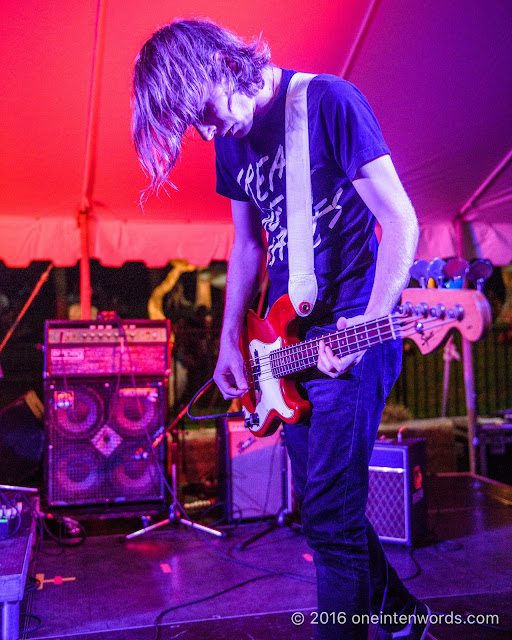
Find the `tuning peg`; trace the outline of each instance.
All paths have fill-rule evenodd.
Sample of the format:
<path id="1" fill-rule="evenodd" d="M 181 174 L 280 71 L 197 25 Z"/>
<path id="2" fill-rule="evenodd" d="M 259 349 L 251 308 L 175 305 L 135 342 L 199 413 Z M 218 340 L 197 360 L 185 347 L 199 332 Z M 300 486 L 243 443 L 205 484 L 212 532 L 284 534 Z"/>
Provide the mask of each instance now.
<path id="1" fill-rule="evenodd" d="M 483 290 L 484 283 L 491 275 L 493 271 L 493 265 L 489 260 L 477 259 L 468 267 L 467 278 L 474 284 L 479 291 Z"/>
<path id="2" fill-rule="evenodd" d="M 446 263 L 446 261 L 439 258 L 435 258 L 428 264 L 428 276 L 433 278 L 439 288 L 442 288 L 443 284 L 444 275 L 443 271 Z"/>
<path id="3" fill-rule="evenodd" d="M 418 259 L 413 264 L 410 269 L 410 276 L 419 282 L 422 288 L 426 288 L 428 280 L 428 268 L 429 264 L 426 260 Z"/>
<path id="4" fill-rule="evenodd" d="M 454 258 L 448 261 L 447 261 L 443 269 L 443 274 L 452 281 L 456 282 L 465 279 L 469 266 L 469 262 L 466 260 L 458 258 Z"/>

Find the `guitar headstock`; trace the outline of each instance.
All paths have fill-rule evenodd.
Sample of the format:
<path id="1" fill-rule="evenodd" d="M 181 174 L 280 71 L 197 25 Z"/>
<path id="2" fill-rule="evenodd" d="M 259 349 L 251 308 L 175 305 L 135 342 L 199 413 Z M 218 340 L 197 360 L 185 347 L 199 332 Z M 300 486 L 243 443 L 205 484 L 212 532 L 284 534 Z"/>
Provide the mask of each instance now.
<path id="1" fill-rule="evenodd" d="M 400 331 L 402 336 L 412 339 L 417 345 L 423 354 L 429 353 L 439 347 L 450 332 L 456 328 L 466 339 L 472 342 L 480 339 L 490 327 L 492 323 L 492 316 L 489 302 L 481 291 L 469 289 L 419 288 L 408 288 L 402 292 L 402 303 L 398 309 L 402 317 L 400 321 Z"/>

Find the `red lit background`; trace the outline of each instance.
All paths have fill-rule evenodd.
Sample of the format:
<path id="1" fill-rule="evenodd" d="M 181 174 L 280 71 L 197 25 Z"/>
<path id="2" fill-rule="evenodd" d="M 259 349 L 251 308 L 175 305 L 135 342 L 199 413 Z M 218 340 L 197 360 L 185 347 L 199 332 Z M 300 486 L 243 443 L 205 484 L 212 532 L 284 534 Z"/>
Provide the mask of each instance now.
<path id="1" fill-rule="evenodd" d="M 512 170 L 508 162 L 512 144 L 512 103 L 510 87 L 510 62 L 512 58 L 512 8 L 502 0 L 377 0 L 313 0 L 309 2 L 261 0 L 250 4 L 234 1 L 103 0 L 105 13 L 98 128 L 94 139 L 96 147 L 89 255 L 108 265 L 118 265 L 127 260 L 143 260 L 150 266 L 163 266 L 169 259 L 183 257 L 198 265 L 227 257 L 232 241 L 229 204 L 214 192 L 213 146 L 191 137 L 173 179 L 180 191 L 148 202 L 144 215 L 136 204 L 144 179 L 130 141 L 130 88 L 132 63 L 141 45 L 156 28 L 179 16 L 207 16 L 246 37 L 261 33 L 271 47 L 276 65 L 312 72 L 342 73 L 366 15 L 369 21 L 345 75 L 363 91 L 374 108 L 400 174 L 420 217 L 422 232 L 418 257 L 453 256 L 458 251 L 454 221 L 463 218 L 466 258 L 485 257 L 497 264 L 507 264 L 512 258 Z M 8 266 L 24 266 L 34 259 L 50 259 L 60 266 L 73 265 L 81 255 L 76 217 L 80 204 L 84 171 L 89 98 L 97 6 L 97 0 L 3 0 L 0 39 L 2 48 L 0 190 L 0 257 Z M 487 187 L 484 183 L 505 160 L 504 166 Z M 480 186 L 484 191 L 473 200 Z"/>

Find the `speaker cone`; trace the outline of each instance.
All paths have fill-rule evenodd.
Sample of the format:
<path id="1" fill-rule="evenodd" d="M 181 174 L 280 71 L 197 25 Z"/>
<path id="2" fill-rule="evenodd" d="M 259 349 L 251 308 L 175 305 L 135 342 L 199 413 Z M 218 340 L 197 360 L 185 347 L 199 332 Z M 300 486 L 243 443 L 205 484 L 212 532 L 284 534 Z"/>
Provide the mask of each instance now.
<path id="1" fill-rule="evenodd" d="M 127 444 L 123 450 L 119 454 L 118 462 L 113 471 L 113 480 L 116 487 L 123 495 L 130 496 L 143 496 L 154 493 L 159 487 L 160 477 L 156 462 L 151 456 L 146 459 L 134 459 L 135 448 Z"/>
<path id="2" fill-rule="evenodd" d="M 97 457 L 92 449 L 83 447 L 59 453 L 59 458 L 55 466 L 54 481 L 54 497 L 60 499 L 66 499 L 78 496 L 89 496 L 95 494 L 99 485 L 102 481 L 102 475 L 100 465 Z"/>
<path id="3" fill-rule="evenodd" d="M 152 387 L 137 387 L 133 388 L 121 388 L 112 400 L 110 420 L 111 424 L 116 425 L 120 432 L 125 435 L 134 437 L 143 436 L 152 428 L 158 427 L 158 388 Z"/>

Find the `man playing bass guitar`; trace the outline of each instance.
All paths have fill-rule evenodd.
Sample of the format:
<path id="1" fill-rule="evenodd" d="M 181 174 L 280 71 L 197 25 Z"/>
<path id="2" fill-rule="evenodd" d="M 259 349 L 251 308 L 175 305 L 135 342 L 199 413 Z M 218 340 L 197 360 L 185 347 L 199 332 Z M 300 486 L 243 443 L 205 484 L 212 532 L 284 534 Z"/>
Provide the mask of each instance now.
<path id="1" fill-rule="evenodd" d="M 241 397 L 249 388 L 238 342 L 246 314 L 257 292 L 263 259 L 267 256 L 270 307 L 287 291 L 288 281 L 285 133 L 285 104 L 287 88 L 295 72 L 273 66 L 268 48 L 260 42 L 246 44 L 236 36 L 208 21 L 186 20 L 171 23 L 154 34 L 140 52 L 135 65 L 133 131 L 138 156 L 152 180 L 149 189 L 164 185 L 179 155 L 183 134 L 192 125 L 206 141 L 215 140 L 218 193 L 231 199 L 235 238 L 229 264 L 226 302 L 219 357 L 214 378 L 225 399 Z M 401 341 L 393 340 L 339 359 L 321 340 L 317 366 L 299 381 L 302 393 L 312 405 L 311 416 L 296 424 L 283 425 L 306 539 L 313 551 L 317 575 L 318 612 L 344 613 L 344 624 L 329 616 L 330 623 L 316 626 L 318 639 L 367 639 L 368 626 L 355 623 L 361 614 L 385 612 L 403 621 L 380 630 L 386 638 L 426 638 L 429 609 L 409 593 L 387 560 L 365 512 L 368 490 L 368 465 L 385 401 L 401 369 Z M 307 103 L 312 199 L 314 262 L 319 297 L 310 315 L 300 320 L 300 339 L 310 338 L 391 313 L 409 279 L 409 270 L 415 255 L 418 236 L 417 218 L 393 165 L 378 124 L 364 96 L 352 84 L 336 76 L 317 75 L 308 83 Z M 381 228 L 380 244 L 374 232 L 377 220 Z"/>

